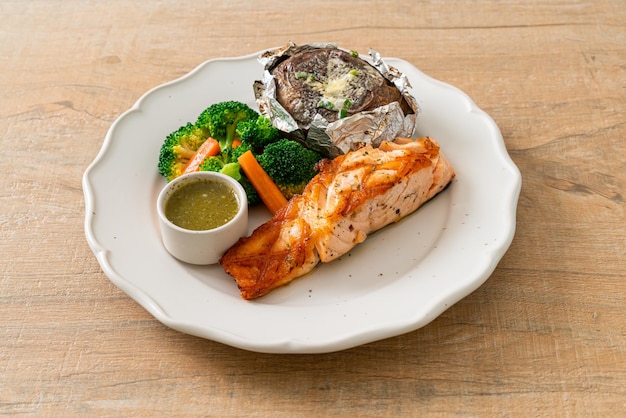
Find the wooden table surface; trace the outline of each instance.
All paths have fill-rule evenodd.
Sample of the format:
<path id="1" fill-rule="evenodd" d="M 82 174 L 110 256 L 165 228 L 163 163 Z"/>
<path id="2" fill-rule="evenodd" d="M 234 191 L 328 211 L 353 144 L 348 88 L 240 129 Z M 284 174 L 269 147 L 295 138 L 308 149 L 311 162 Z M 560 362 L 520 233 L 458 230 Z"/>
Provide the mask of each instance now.
<path id="1" fill-rule="evenodd" d="M 0 415 L 83 416 L 424 416 L 624 416 L 626 411 L 626 9 L 622 0 L 531 2 L 504 0 L 482 1 L 229 1 L 46 1 L 0 0 L 0 196 Z M 289 42 L 332 41 L 353 50 L 377 49 L 385 56 L 402 57 L 432 77 L 461 88 L 498 123 L 511 156 L 523 175 L 523 184 L 517 212 L 517 231 L 511 247 L 485 284 L 418 331 L 342 351 L 315 355 L 258 354 L 180 333 L 163 325 L 107 279 L 85 239 L 82 174 L 95 157 L 112 122 L 147 90 L 185 74 L 207 59 L 252 53 Z"/>

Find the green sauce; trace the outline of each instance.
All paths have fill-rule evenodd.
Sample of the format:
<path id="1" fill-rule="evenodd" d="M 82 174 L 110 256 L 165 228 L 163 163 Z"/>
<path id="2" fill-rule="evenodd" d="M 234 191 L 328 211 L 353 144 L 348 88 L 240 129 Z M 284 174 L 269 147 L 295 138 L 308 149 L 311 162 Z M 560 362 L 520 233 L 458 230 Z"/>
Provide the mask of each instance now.
<path id="1" fill-rule="evenodd" d="M 165 205 L 165 215 L 171 222 L 180 227 L 191 230 L 206 230 L 216 228 L 225 224 L 235 217 L 238 211 L 238 203 L 233 190 L 226 185 L 220 182 L 208 180 L 185 185 L 174 191 Z"/>

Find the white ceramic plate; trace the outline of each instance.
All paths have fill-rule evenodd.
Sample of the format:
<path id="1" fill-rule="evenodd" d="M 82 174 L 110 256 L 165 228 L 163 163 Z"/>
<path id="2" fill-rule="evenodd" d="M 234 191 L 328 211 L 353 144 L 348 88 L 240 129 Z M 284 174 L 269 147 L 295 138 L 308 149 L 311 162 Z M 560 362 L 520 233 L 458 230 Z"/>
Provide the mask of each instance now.
<path id="1" fill-rule="evenodd" d="M 460 90 L 428 77 L 406 61 L 386 57 L 387 62 L 407 74 L 421 109 L 418 134 L 436 139 L 456 170 L 456 177 L 448 188 L 409 217 L 374 234 L 341 259 L 318 267 L 314 272 L 255 301 L 242 301 L 234 281 L 219 266 L 195 267 L 178 262 L 167 253 L 161 243 L 155 206 L 156 198 L 166 181 L 156 172 L 159 150 L 166 135 L 189 121 L 194 121 L 200 112 L 213 103 L 225 100 L 239 100 L 255 107 L 252 82 L 262 77 L 262 68 L 254 55 L 207 61 L 185 76 L 149 91 L 111 126 L 100 152 L 84 174 L 83 185 L 86 203 L 86 238 L 109 279 L 164 324 L 176 330 L 252 351 L 278 353 L 315 353 L 336 351 L 412 331 L 427 324 L 456 302 L 480 286 L 490 275 L 509 246 L 514 235 L 516 207 L 521 184 L 520 173 L 507 154 L 500 131 L 491 118 Z M 251 211 L 250 230 L 269 217 L 267 210 L 262 207 Z"/>

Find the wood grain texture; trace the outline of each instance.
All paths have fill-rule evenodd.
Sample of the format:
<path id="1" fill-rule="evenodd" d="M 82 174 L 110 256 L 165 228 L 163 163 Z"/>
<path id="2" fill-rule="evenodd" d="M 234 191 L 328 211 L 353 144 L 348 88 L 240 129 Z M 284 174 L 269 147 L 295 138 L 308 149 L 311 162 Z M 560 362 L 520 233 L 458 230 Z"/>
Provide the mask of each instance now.
<path id="1" fill-rule="evenodd" d="M 626 404 L 626 10 L 622 1 L 404 1 L 194 1 L 5 1 L 0 1 L 0 270 L 0 415 L 53 416 L 409 416 L 624 416 Z M 81 175 L 98 152 L 109 125 L 147 90 L 183 75 L 207 59 L 251 53 L 287 42 L 334 41 L 361 52 L 373 46 L 387 56 L 401 57 L 431 76 L 465 90 L 500 125 L 508 150 L 523 174 L 516 235 L 511 247 L 488 282 L 428 325 L 414 332 L 345 351 L 322 355 L 264 355 L 243 351 L 167 329 L 108 281 L 85 241 Z"/>

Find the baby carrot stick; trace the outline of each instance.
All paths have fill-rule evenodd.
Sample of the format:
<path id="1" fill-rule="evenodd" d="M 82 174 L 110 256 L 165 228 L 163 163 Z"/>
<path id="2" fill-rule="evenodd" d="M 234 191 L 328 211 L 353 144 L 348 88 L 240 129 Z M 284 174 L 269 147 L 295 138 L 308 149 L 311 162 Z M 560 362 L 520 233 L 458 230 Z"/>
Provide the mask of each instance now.
<path id="1" fill-rule="evenodd" d="M 240 166 L 266 206 L 272 213 L 276 213 L 280 208 L 287 204 L 287 200 L 270 177 L 260 165 L 254 156 L 251 151 L 247 151 L 238 158 Z"/>
<path id="2" fill-rule="evenodd" d="M 204 160 L 206 158 L 210 156 L 214 156 L 220 153 L 220 147 L 218 141 L 210 137 L 205 140 L 205 141 L 196 151 L 183 170 L 183 174 L 185 174 L 197 171 Z"/>

